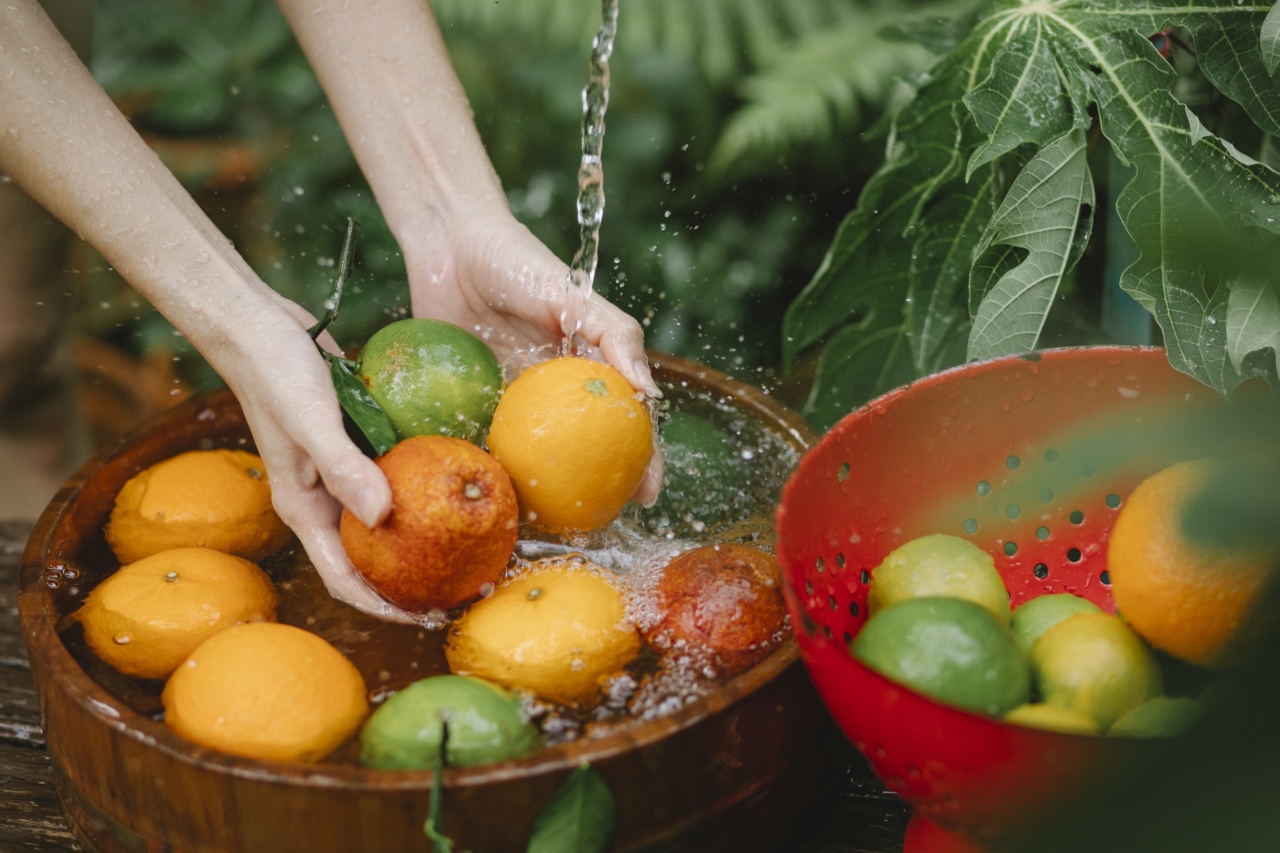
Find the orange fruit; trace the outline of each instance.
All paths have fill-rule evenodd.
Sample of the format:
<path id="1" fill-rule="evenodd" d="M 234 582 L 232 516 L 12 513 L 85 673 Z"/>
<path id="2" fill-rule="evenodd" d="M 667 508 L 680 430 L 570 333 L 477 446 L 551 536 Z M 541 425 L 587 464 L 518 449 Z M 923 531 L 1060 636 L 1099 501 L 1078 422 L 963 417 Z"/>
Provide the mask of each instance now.
<path id="1" fill-rule="evenodd" d="M 244 450 L 218 449 L 185 452 L 150 466 L 127 481 L 116 496 L 114 507 L 105 529 L 106 537 L 120 563 L 129 563 L 158 552 L 181 547 L 207 547 L 257 561 L 277 551 L 288 542 L 292 534 L 273 509 L 267 473 L 259 456 Z"/>
<path id="2" fill-rule="evenodd" d="M 589 705 L 599 698 L 602 681 L 620 672 L 638 655 L 642 644 L 636 627 L 628 616 L 623 594 L 606 570 L 585 561 L 550 557 L 533 563 L 529 570 L 498 587 L 492 595 L 474 604 L 452 628 L 446 647 L 446 657 L 453 672 L 487 679 L 512 689 L 522 689 L 549 700 L 568 705 Z"/>
<path id="3" fill-rule="evenodd" d="M 345 509 L 340 520 L 341 541 L 354 566 L 381 595 L 402 608 L 421 613 L 455 607 L 479 596 L 485 586 L 498 582 L 506 568 L 518 537 L 519 513 L 515 491 L 505 470 L 492 456 L 466 440 L 442 436 L 420 436 L 403 440 L 377 460 L 392 490 L 392 510 L 383 523 L 371 529 Z"/>
<path id="4" fill-rule="evenodd" d="M 774 557 L 756 548 L 734 542 L 696 548 L 678 555 L 666 565 L 657 588 L 656 605 L 661 617 L 644 632 L 653 647 L 663 651 L 678 649 L 687 654 L 705 651 L 724 676 L 744 670 L 765 657 L 780 642 L 785 623 L 786 611 L 781 592 L 779 567 Z"/>
<path id="5" fill-rule="evenodd" d="M 276 623 L 250 623 L 224 630 L 205 641 L 180 665 L 167 682 L 162 695 L 166 724 L 181 737 L 210 748 L 259 759 L 311 762 L 327 756 L 354 733 L 368 712 L 367 690 L 360 672 L 343 654 L 319 636 L 293 626 Z"/>
<path id="6" fill-rule="evenodd" d="M 1214 471 L 1214 463 L 1202 460 L 1176 464 L 1144 480 L 1126 501 L 1117 518 L 1108 545 L 1107 559 L 1114 599 L 1125 620 L 1151 645 L 1180 659 L 1205 667 L 1224 668 L 1236 662 L 1259 627 L 1250 623 L 1252 606 L 1280 563 L 1276 550 L 1258 547 L 1223 547 L 1189 539 L 1184 530 L 1184 512 Z"/>
<path id="7" fill-rule="evenodd" d="M 1123 713 L 1164 692 L 1162 672 L 1152 652 L 1120 618 L 1109 614 L 1085 612 L 1070 616 L 1047 630 L 1030 649 L 1029 658 L 1033 680 L 1041 698 L 1047 704 L 1069 709 L 1090 716 L 1104 732 Z"/>
<path id="8" fill-rule="evenodd" d="M 244 622 L 273 621 L 278 597 L 270 580 L 258 566 L 240 557 L 204 548 L 180 548 L 154 554 L 120 568 L 94 588 L 74 616 L 83 625 L 85 641 L 98 656 L 120 672 L 139 678 L 164 679 L 205 639 L 225 629 Z"/>
<path id="9" fill-rule="evenodd" d="M 584 531 L 601 528 L 613 520 L 634 494 L 653 454 L 653 426 L 648 406 L 620 373 L 605 364 L 579 357 L 561 357 L 530 366 L 507 387 L 497 405 L 487 440 L 488 448 L 510 474 L 526 518 L 555 533 Z"/>

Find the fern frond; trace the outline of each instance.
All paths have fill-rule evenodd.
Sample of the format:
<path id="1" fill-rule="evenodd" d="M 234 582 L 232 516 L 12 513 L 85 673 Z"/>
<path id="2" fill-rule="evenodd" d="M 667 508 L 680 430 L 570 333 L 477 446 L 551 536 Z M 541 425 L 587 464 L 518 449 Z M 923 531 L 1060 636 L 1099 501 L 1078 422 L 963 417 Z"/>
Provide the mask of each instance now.
<path id="1" fill-rule="evenodd" d="M 745 155 L 778 154 L 800 145 L 826 142 L 838 129 L 855 129 L 865 106 L 883 104 L 892 80 L 924 67 L 931 60 L 927 52 L 914 46 L 891 42 L 870 34 L 880 29 L 882 15 L 869 13 L 834 31 L 815 33 L 804 38 L 779 55 L 771 65 L 743 80 L 738 91 L 746 103 L 731 116 L 714 149 L 708 165 L 723 172 Z"/>
<path id="2" fill-rule="evenodd" d="M 701 71 L 713 85 L 727 85 L 738 77 L 772 61 L 784 45 L 806 35 L 844 25 L 865 4 L 852 0 L 631 0 L 622 0 L 617 51 L 638 53 L 658 49 L 696 60 Z M 586 46 L 599 26 L 600 14 L 598 0 L 501 0 L 492 3 L 473 0 L 433 0 L 433 9 L 447 38 L 488 37 L 497 42 L 499 36 L 518 35 L 523 43 L 546 49 L 568 49 Z"/>

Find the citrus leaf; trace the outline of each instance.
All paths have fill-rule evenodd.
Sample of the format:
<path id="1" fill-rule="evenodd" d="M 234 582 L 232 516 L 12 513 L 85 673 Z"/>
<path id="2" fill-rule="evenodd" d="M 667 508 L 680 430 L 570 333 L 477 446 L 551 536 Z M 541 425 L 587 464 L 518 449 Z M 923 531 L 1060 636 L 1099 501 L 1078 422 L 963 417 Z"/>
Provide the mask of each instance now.
<path id="1" fill-rule="evenodd" d="M 608 847 L 613 836 L 615 821 L 615 804 L 613 796 L 605 782 L 587 764 L 581 764 L 570 776 L 535 820 L 526 853 L 603 853 Z"/>
<path id="2" fill-rule="evenodd" d="M 354 372 L 350 362 L 330 356 L 326 353 L 326 357 L 329 362 L 331 376 L 339 402 L 343 410 L 360 430 L 378 456 L 384 454 L 396 444 L 396 436 L 389 419 L 368 391 L 364 384 Z"/>
<path id="3" fill-rule="evenodd" d="M 979 244 L 970 284 L 978 303 L 969 340 L 968 358 L 981 359 L 1034 350 L 1062 279 L 1074 263 L 1073 248 L 1081 244 L 1079 233 L 1090 229 L 1091 216 L 1081 216 L 1082 207 L 1092 211 L 1093 187 L 1087 163 L 1084 132 L 1076 130 L 1046 146 L 1035 154 L 1016 178 Z M 1011 269 L 1003 270 L 1004 263 L 984 263 L 981 255 L 990 247 L 1012 246 L 1026 251 L 1020 262 Z"/>

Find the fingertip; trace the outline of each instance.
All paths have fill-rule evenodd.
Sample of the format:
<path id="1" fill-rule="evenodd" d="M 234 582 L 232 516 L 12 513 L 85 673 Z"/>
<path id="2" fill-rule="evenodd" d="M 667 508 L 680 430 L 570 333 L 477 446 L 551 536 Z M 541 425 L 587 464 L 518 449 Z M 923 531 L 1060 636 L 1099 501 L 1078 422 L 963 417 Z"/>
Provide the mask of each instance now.
<path id="1" fill-rule="evenodd" d="M 381 489 L 377 484 L 371 483 L 361 486 L 350 509 L 365 526 L 372 528 L 382 523 L 390 513 L 391 504 L 390 493 L 384 482 Z"/>
<path id="2" fill-rule="evenodd" d="M 644 359 L 637 359 L 632 362 L 631 372 L 628 378 L 636 388 L 644 393 L 647 397 L 660 399 L 663 395 L 653 378 L 648 362 Z"/>
<path id="3" fill-rule="evenodd" d="M 650 508 L 656 504 L 660 494 L 665 468 L 665 463 L 661 453 L 655 449 L 654 453 L 637 489 L 634 499 L 644 508 Z"/>

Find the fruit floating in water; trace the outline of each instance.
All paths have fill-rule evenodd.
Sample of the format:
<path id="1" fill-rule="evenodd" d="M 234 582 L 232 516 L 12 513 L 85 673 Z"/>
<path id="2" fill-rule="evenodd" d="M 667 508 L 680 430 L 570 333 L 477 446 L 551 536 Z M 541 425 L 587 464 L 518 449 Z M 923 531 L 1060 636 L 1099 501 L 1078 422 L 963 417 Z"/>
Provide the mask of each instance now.
<path id="1" fill-rule="evenodd" d="M 92 590 L 75 616 L 84 628 L 84 639 L 97 656 L 125 675 L 154 680 L 165 678 L 208 637 L 240 623 L 274 620 L 278 597 L 270 579 L 257 565 L 240 557 L 205 548 L 177 548 L 150 555 L 118 569 Z"/>
<path id="2" fill-rule="evenodd" d="M 483 679 L 458 675 L 438 675 L 415 682 L 385 701 L 369 718 L 361 733 L 361 763 L 379 769 L 432 769 L 438 760 L 445 724 L 449 727 L 444 759 L 446 766 L 464 767 L 498 762 L 525 756 L 542 748 L 541 736 L 516 699 L 505 690 Z"/>
<path id="3" fill-rule="evenodd" d="M 584 706 L 596 703 L 604 679 L 619 674 L 641 651 L 640 635 L 628 616 L 622 591 L 603 569 L 584 561 L 553 558 L 533 563 L 527 571 L 497 587 L 493 594 L 472 606 L 452 627 L 445 650 L 451 670 L 457 673 L 474 675 L 563 704 Z"/>
<path id="4" fill-rule="evenodd" d="M 238 449 L 215 449 L 183 452 L 148 467 L 127 481 L 118 493 L 104 533 L 120 563 L 130 563 L 161 551 L 182 547 L 206 547 L 258 561 L 282 548 L 293 535 L 274 511 L 266 469 L 258 455 Z"/>
<path id="5" fill-rule="evenodd" d="M 726 676 L 742 671 L 765 657 L 780 641 L 785 624 L 786 611 L 780 588 L 780 574 L 776 558 L 756 548 L 734 542 L 691 549 L 672 559 L 664 569 L 656 590 L 657 621 L 646 629 L 647 640 L 658 650 L 693 654 L 706 653 L 719 673 Z"/>
<path id="6" fill-rule="evenodd" d="M 357 669 L 342 653 L 317 635 L 291 625 L 259 621 L 228 628 L 205 641 L 177 668 L 164 687 L 165 724 L 182 737 L 208 747 L 243 756 L 274 760 L 310 762 L 322 760 L 352 735 L 368 712 L 365 682 Z"/>

